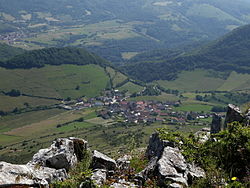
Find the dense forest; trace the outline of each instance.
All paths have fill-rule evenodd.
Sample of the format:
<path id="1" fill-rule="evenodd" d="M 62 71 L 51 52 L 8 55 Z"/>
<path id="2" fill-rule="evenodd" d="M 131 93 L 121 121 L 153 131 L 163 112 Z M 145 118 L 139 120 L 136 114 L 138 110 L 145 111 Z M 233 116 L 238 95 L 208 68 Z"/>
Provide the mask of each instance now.
<path id="1" fill-rule="evenodd" d="M 3 61 L 4 61 L 15 56 L 16 55 L 17 55 L 21 54 L 25 52 L 26 51 L 20 48 L 16 48 L 3 43 L 0 43 L 0 60 Z"/>
<path id="2" fill-rule="evenodd" d="M 64 48 L 49 48 L 38 50 L 28 51 L 22 54 L 14 56 L 14 57 L 0 63 L 0 66 L 6 68 L 12 69 L 13 68 L 25 68 L 42 67 L 47 64 L 51 65 L 72 64 L 78 65 L 95 64 L 102 66 L 108 65 L 109 63 L 103 59 L 81 48 L 66 47 Z"/>

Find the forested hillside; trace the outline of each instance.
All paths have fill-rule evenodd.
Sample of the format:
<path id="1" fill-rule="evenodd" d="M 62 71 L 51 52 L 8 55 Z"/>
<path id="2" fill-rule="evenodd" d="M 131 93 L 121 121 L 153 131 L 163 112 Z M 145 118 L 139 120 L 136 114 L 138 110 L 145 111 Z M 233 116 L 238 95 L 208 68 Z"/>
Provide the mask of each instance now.
<path id="1" fill-rule="evenodd" d="M 103 59 L 85 50 L 80 48 L 67 47 L 65 48 L 50 48 L 38 50 L 28 51 L 22 54 L 16 56 L 7 60 L 2 62 L 0 65 L 1 67 L 10 68 L 23 68 L 42 67 L 46 65 L 51 65 L 72 64 L 77 65 L 96 64 L 102 66 L 108 65 L 109 63 Z"/>
<path id="2" fill-rule="evenodd" d="M 25 52 L 26 51 L 22 49 L 9 46 L 10 45 L 0 43 L 0 61 L 3 61 L 15 56 L 16 55 L 17 55 L 21 54 Z"/>
<path id="3" fill-rule="evenodd" d="M 155 80 L 173 80 L 177 78 L 179 72 L 186 70 L 193 70 L 197 68 L 210 69 L 223 72 L 228 72 L 235 71 L 239 73 L 250 73 L 250 44 L 250 25 L 247 25 L 234 30 L 228 34 L 221 38 L 207 45 L 193 51 L 189 52 L 182 52 L 166 50 L 151 52 L 153 53 L 142 54 L 133 58 L 130 63 L 123 66 L 122 69 L 130 75 L 138 79 L 149 82 Z"/>

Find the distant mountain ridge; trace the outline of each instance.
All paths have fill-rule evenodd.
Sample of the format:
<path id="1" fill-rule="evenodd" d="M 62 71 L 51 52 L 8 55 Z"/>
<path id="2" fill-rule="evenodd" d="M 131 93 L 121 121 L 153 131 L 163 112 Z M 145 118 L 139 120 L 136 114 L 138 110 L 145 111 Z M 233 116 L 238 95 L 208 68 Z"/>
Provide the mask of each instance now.
<path id="1" fill-rule="evenodd" d="M 236 29 L 219 39 L 213 42 L 194 51 L 186 53 L 181 53 L 173 52 L 177 55 L 174 57 L 171 56 L 172 51 L 168 56 L 169 50 L 156 51 L 151 53 L 148 61 L 144 58 L 142 54 L 134 58 L 135 61 L 131 60 L 131 63 L 127 64 L 122 67 L 124 71 L 134 78 L 149 82 L 155 80 L 171 80 L 176 79 L 178 72 L 186 70 L 192 70 L 198 68 L 211 69 L 224 72 L 227 71 L 235 71 L 241 73 L 250 73 L 250 34 L 250 25 L 247 25 Z"/>

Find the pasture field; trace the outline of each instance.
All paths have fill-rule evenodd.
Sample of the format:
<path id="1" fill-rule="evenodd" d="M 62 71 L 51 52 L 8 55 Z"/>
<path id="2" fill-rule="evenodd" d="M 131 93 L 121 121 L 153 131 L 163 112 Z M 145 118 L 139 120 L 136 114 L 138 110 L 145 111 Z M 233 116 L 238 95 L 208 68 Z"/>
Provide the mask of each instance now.
<path id="1" fill-rule="evenodd" d="M 131 98 L 128 100 L 135 101 L 143 101 L 141 100 L 147 101 L 145 100 L 151 101 L 149 100 L 158 101 L 178 101 L 179 99 L 179 97 L 175 96 L 175 95 L 163 93 L 164 94 L 162 94 L 158 96 L 140 96 Z"/>
<path id="2" fill-rule="evenodd" d="M 190 112 L 190 111 L 195 112 L 211 112 L 211 110 L 213 106 L 212 106 L 208 104 L 199 104 L 191 103 L 187 103 L 186 104 L 182 104 L 178 107 L 175 107 L 175 110 L 179 111 L 183 111 Z"/>
<path id="3" fill-rule="evenodd" d="M 16 97 L 12 97 L 1 94 L 0 95 L 0 110 L 7 112 L 9 112 L 13 110 L 15 108 L 19 108 L 17 109 L 23 108 L 30 107 L 47 106 L 52 105 L 60 103 L 60 101 L 51 99 L 47 99 L 31 97 L 23 96 Z"/>
<path id="4" fill-rule="evenodd" d="M 138 52 L 124 52 L 122 53 L 122 57 L 124 60 L 128 60 L 139 54 Z"/>
<path id="5" fill-rule="evenodd" d="M 190 71 L 184 71 L 179 74 L 177 79 L 172 81 L 166 81 L 162 80 L 156 81 L 159 85 L 167 89 L 175 89 L 187 92 L 200 91 L 217 91 L 215 90 L 222 91 L 226 91 L 243 90 L 250 89 L 250 75 L 248 74 L 241 74 L 234 72 L 230 73 L 228 77 L 224 78 L 223 79 L 223 75 L 219 75 L 220 73 L 218 72 L 218 76 L 213 77 L 216 72 L 212 72 L 213 76 L 209 71 L 201 69 L 196 69 L 198 70 Z"/>
<path id="6" fill-rule="evenodd" d="M 77 25 L 71 26 L 54 26 L 52 27 L 48 25 L 43 25 L 44 23 L 39 24 L 35 25 L 31 25 L 30 28 L 34 28 L 43 26 L 47 26 L 48 28 L 47 30 L 37 33 L 28 38 L 22 40 L 14 45 L 31 50 L 36 49 L 40 47 L 61 45 L 65 43 L 72 46 L 83 45 L 87 46 L 90 45 L 102 45 L 104 41 L 111 40 L 119 40 L 137 37 L 142 36 L 138 32 L 134 32 L 133 26 L 142 23 L 136 22 L 123 23 L 119 20 L 113 20 L 106 21 L 90 24 Z M 53 17 L 47 17 L 48 15 L 45 17 L 50 20 Z M 33 43 L 35 45 L 29 45 Z M 41 15 L 43 17 L 45 16 Z"/>
<path id="7" fill-rule="evenodd" d="M 143 89 L 143 87 L 135 84 L 131 82 L 128 82 L 122 86 L 118 88 L 120 91 L 128 91 L 129 94 L 132 94 L 136 92 L 136 93 L 142 91 Z"/>
<path id="8" fill-rule="evenodd" d="M 108 77 L 105 72 L 103 68 L 97 65 L 86 65 L 82 66 L 72 65 L 61 65 L 59 66 L 46 66 L 42 68 L 22 69 L 15 69 L 11 70 L 2 68 L 0 68 L 0 76 L 1 80 L 0 85 L 1 90 L 6 92 L 12 89 L 17 89 L 26 94 L 38 96 L 57 98 L 65 98 L 69 97 L 74 98 L 78 98 L 84 95 L 88 97 L 98 96 L 102 90 L 106 87 L 109 81 Z M 79 86 L 77 90 L 77 86 Z"/>

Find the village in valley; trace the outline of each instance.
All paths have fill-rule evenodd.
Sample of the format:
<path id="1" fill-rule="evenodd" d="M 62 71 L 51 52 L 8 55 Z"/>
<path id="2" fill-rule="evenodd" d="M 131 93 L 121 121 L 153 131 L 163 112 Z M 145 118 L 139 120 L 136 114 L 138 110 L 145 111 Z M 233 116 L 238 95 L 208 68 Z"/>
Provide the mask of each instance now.
<path id="1" fill-rule="evenodd" d="M 108 90 L 103 93 L 103 96 L 93 98 L 85 99 L 87 100 L 79 99 L 76 101 L 63 101 L 63 104 L 60 105 L 61 108 L 68 110 L 78 110 L 95 107 L 99 110 L 96 111 L 98 117 L 100 117 L 106 120 L 109 119 L 115 119 L 117 122 L 122 123 L 141 124 L 149 124 L 157 122 L 164 124 L 175 125 L 188 125 L 191 120 L 193 125 L 194 124 L 203 126 L 206 125 L 206 119 L 211 118 L 213 114 L 212 112 L 194 112 L 190 111 L 188 112 L 175 110 L 175 108 L 181 105 L 181 100 L 175 101 L 164 101 L 145 100 L 133 101 L 133 98 L 124 94 L 118 90 Z"/>

